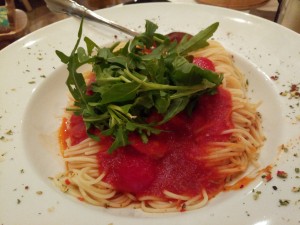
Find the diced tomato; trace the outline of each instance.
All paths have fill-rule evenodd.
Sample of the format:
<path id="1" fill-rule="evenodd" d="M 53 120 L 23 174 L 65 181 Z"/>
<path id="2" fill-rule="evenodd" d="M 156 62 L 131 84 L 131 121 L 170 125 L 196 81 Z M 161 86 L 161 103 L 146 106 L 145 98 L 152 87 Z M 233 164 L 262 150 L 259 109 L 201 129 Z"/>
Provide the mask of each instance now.
<path id="1" fill-rule="evenodd" d="M 187 129 L 187 118 L 188 116 L 183 113 L 179 113 L 181 114 L 178 114 L 170 120 L 165 124 L 161 127 L 164 127 L 161 129 L 165 129 L 171 131 L 183 130 Z"/>
<path id="2" fill-rule="evenodd" d="M 81 116 L 73 115 L 72 115 L 70 119 L 69 138 L 70 136 L 71 145 L 75 145 L 79 143 L 88 137 L 87 134 L 85 125 Z"/>
<path id="3" fill-rule="evenodd" d="M 153 158 L 159 158 L 164 156 L 171 149 L 166 141 L 166 140 L 170 138 L 170 132 L 173 132 L 179 130 L 183 130 L 186 126 L 186 124 L 185 119 L 183 114 L 181 114 L 174 117 L 169 121 L 166 123 L 162 125 L 157 126 L 157 128 L 161 130 L 160 134 L 157 135 L 153 134 L 150 136 L 147 143 L 143 143 L 140 137 L 137 133 L 131 133 L 129 136 L 129 140 L 131 144 L 132 147 L 138 151 Z M 161 121 L 163 119 L 162 115 L 161 115 L 157 113 L 152 113 L 147 119 L 148 123 Z"/>
<path id="4" fill-rule="evenodd" d="M 162 115 L 157 113 L 158 112 L 155 112 L 151 113 L 149 117 L 148 116 L 146 122 L 149 123 L 156 123 L 160 122 L 163 118 L 163 117 Z"/>
<path id="5" fill-rule="evenodd" d="M 214 71 L 215 71 L 215 66 L 212 61 L 205 57 L 196 57 L 193 59 L 193 63 L 203 69 Z"/>
<path id="6" fill-rule="evenodd" d="M 80 201 L 84 201 L 84 198 L 82 197 L 78 197 L 76 198 Z"/>
<path id="7" fill-rule="evenodd" d="M 91 86 L 88 86 L 87 88 L 86 95 L 90 96 L 94 94 L 93 90 L 92 90 Z"/>
<path id="8" fill-rule="evenodd" d="M 162 135 L 158 135 L 152 134 L 149 139 L 147 143 L 143 143 L 139 135 L 135 133 L 131 133 L 129 137 L 130 144 L 133 148 L 139 152 L 154 158 L 159 158 L 164 156 L 167 151 L 168 153 L 168 145 L 163 140 L 161 136 Z"/>
<path id="9" fill-rule="evenodd" d="M 89 77 L 89 81 L 88 79 L 86 94 L 90 96 L 94 93 L 92 89 L 92 82 L 93 84 L 96 80 L 95 74 L 93 73 L 92 72 L 90 76 Z"/>
<path id="10" fill-rule="evenodd" d="M 86 94 L 90 96 L 94 93 L 92 90 L 92 82 L 93 84 L 96 80 L 96 76 L 95 73 L 91 72 L 89 74 L 85 76 L 87 80 L 87 85 L 86 83 L 87 87 Z"/>
<path id="11" fill-rule="evenodd" d="M 143 53 L 147 55 L 148 53 L 149 55 L 152 51 L 152 49 L 148 49 L 146 47 L 143 51 Z"/>
<path id="12" fill-rule="evenodd" d="M 66 185 L 70 185 L 71 183 L 69 179 L 65 179 L 65 183 Z"/>
<path id="13" fill-rule="evenodd" d="M 271 173 L 268 173 L 265 177 L 265 179 L 268 183 L 271 179 L 272 180 L 273 177 L 272 177 Z"/>
<path id="14" fill-rule="evenodd" d="M 277 177 L 283 178 L 287 178 L 288 176 L 288 174 L 284 171 L 282 171 L 278 170 L 277 173 Z"/>
<path id="15" fill-rule="evenodd" d="M 71 144 L 71 146 L 75 145 L 86 139 L 88 137 L 86 129 L 82 116 L 78 116 L 73 114 L 70 119 L 70 123 L 68 132 Z M 91 130 L 91 133 L 99 137 L 101 145 L 99 150 L 102 151 L 107 151 L 112 144 L 113 142 L 113 140 L 111 136 L 105 136 L 101 134 L 99 130 L 95 129 Z"/>
<path id="16" fill-rule="evenodd" d="M 169 38 L 171 42 L 177 41 L 175 42 L 180 43 L 182 39 L 186 34 L 188 38 L 189 39 L 193 36 L 187 33 L 181 32 L 173 32 L 171 33 L 170 33 L 167 35 Z"/>
<path id="17" fill-rule="evenodd" d="M 112 136 L 105 136 L 101 134 L 99 130 L 94 131 L 96 132 L 92 132 L 99 137 L 100 137 L 100 143 L 99 150 L 102 151 L 108 151 L 108 150 L 112 144 L 113 143 L 113 139 Z"/>

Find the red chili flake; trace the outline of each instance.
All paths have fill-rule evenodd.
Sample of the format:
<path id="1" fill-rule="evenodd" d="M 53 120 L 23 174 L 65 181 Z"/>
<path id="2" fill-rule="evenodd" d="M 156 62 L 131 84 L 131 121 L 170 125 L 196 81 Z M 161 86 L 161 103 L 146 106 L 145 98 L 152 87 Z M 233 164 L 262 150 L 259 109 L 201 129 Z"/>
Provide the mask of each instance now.
<path id="1" fill-rule="evenodd" d="M 263 177 L 266 181 L 266 182 L 270 182 L 268 181 L 272 180 L 272 178 L 273 178 L 271 173 L 269 173 Z"/>
<path id="2" fill-rule="evenodd" d="M 84 198 L 82 197 L 78 197 L 76 198 L 80 201 L 84 201 Z"/>
<path id="3" fill-rule="evenodd" d="M 242 183 L 240 186 L 240 189 L 244 188 L 244 185 Z"/>
<path id="4" fill-rule="evenodd" d="M 71 183 L 69 179 L 65 179 L 65 183 L 66 185 L 70 185 Z"/>
<path id="5" fill-rule="evenodd" d="M 298 91 L 299 89 L 299 88 L 296 84 L 292 84 L 291 87 L 290 91 L 293 92 L 294 91 Z"/>
<path id="6" fill-rule="evenodd" d="M 291 91 L 296 91 L 296 87 L 298 87 L 294 84 L 292 84 L 290 90 Z"/>
<path id="7" fill-rule="evenodd" d="M 284 171 L 282 171 L 278 170 L 277 173 L 277 177 L 283 178 L 287 178 L 288 174 Z"/>
<path id="8" fill-rule="evenodd" d="M 151 53 L 152 51 L 152 49 L 147 49 L 146 47 L 143 51 L 143 53 L 147 55 Z"/>
<path id="9" fill-rule="evenodd" d="M 270 77 L 273 81 L 274 79 L 274 81 L 279 79 L 279 77 L 275 75 L 274 75 Z"/>

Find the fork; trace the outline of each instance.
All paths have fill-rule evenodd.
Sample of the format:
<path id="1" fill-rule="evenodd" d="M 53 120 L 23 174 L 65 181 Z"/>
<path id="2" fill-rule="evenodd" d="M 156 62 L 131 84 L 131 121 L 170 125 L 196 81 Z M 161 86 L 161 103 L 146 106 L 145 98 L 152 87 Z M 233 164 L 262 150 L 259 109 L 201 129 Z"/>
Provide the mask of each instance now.
<path id="1" fill-rule="evenodd" d="M 92 21 L 100 23 L 125 33 L 133 37 L 138 35 L 139 33 L 135 31 L 122 26 L 110 20 L 99 15 L 91 10 L 90 10 L 84 6 L 79 4 L 76 2 L 72 0 L 45 0 L 47 6 L 52 12 L 63 13 L 73 16 L 78 17 L 83 17 Z"/>

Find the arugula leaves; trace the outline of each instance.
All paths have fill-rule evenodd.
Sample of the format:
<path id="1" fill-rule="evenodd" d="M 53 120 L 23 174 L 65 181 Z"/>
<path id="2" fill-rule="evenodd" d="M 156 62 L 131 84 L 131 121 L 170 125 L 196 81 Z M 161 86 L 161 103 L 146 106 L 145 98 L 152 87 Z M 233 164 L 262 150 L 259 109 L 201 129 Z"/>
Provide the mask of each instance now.
<path id="1" fill-rule="evenodd" d="M 146 20 L 145 32 L 128 41 L 123 48 L 113 51 L 118 43 L 110 47 L 100 47 L 89 38 L 85 37 L 86 50 L 79 46 L 82 36 L 83 18 L 78 33 L 78 39 L 69 57 L 58 50 L 56 54 L 67 67 L 69 74 L 66 84 L 74 99 L 74 106 L 68 109 L 78 115 L 82 115 L 89 136 L 97 140 L 97 136 L 93 135 L 92 129 L 99 129 L 103 135 L 113 135 L 114 141 L 107 152 L 112 152 L 118 148 L 129 144 L 128 136 L 130 132 L 136 132 L 140 134 L 142 140 L 145 144 L 151 134 L 157 134 L 161 131 L 156 128 L 158 124 L 163 124 L 185 109 L 191 113 L 197 98 L 204 93 L 214 93 L 217 87 L 222 81 L 222 76 L 211 71 L 201 69 L 190 62 L 188 53 L 208 45 L 207 41 L 217 29 L 219 23 L 214 23 L 191 38 L 183 38 L 180 43 L 171 42 L 167 35 L 156 33 L 157 25 Z M 77 72 L 78 68 L 85 64 L 92 64 L 95 75 L 95 81 L 88 87 L 82 74 Z M 163 116 L 162 121 L 148 123 L 147 119 L 155 111 Z M 88 88 L 92 89 L 92 94 L 87 93 Z"/>

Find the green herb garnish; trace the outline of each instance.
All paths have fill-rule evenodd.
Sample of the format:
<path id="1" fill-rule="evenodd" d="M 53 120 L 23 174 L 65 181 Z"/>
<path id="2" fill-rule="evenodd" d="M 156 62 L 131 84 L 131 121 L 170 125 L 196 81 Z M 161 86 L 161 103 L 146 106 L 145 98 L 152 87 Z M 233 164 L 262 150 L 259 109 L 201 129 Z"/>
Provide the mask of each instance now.
<path id="1" fill-rule="evenodd" d="M 218 85 L 222 83 L 222 76 L 211 71 L 202 69 L 192 63 L 188 53 L 208 45 L 207 39 L 211 37 L 218 27 L 218 23 L 214 23 L 191 38 L 184 37 L 180 43 L 171 42 L 168 36 L 156 33 L 157 25 L 146 20 L 145 31 L 126 43 L 124 47 L 114 52 L 117 43 L 111 47 L 100 47 L 89 38 L 85 37 L 86 50 L 79 46 L 82 36 L 83 19 L 78 34 L 78 39 L 70 57 L 59 51 L 55 51 L 63 63 L 67 64 L 69 74 L 66 83 L 75 101 L 74 107 L 67 109 L 72 111 L 77 115 L 81 115 L 85 123 L 88 135 L 98 141 L 98 137 L 92 134 L 92 129 L 99 129 L 103 135 L 113 135 L 114 141 L 108 152 L 112 152 L 119 147 L 129 145 L 128 134 L 132 132 L 138 132 L 144 143 L 147 143 L 149 135 L 161 132 L 156 126 L 166 122 L 179 113 L 186 109 L 191 112 L 199 96 L 205 93 L 214 94 Z M 92 94 L 87 93 L 88 87 L 82 74 L 76 70 L 84 64 L 91 64 L 96 77 L 91 86 Z M 147 118 L 154 112 L 161 114 L 163 119 L 156 122 L 146 123 Z"/>

